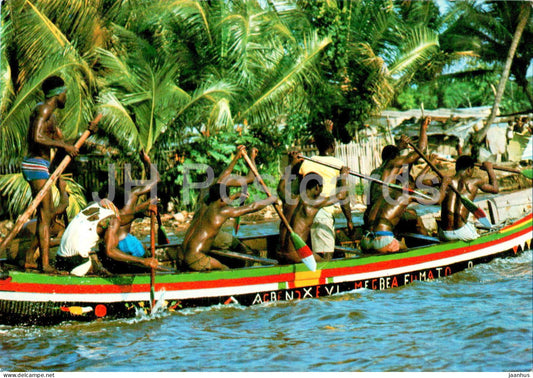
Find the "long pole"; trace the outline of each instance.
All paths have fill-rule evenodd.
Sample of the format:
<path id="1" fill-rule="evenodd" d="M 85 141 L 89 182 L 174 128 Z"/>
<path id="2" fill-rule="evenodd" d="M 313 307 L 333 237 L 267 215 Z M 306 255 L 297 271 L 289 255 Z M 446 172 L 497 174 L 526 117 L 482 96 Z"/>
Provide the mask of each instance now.
<path id="1" fill-rule="evenodd" d="M 415 195 L 430 200 L 434 199 L 433 198 L 425 194 L 415 190 L 407 187 L 405 188 L 401 186 L 392 183 L 388 183 L 376 178 L 369 176 L 364 175 L 358 172 L 356 172 L 350 169 L 349 174 L 366 180 L 370 181 L 398 190 L 402 191 L 406 191 L 410 194 Z M 317 161 L 311 158 L 301 155 L 300 157 L 311 162 L 328 167 L 334 169 L 340 170 L 342 168 L 325 162 Z"/>
<path id="2" fill-rule="evenodd" d="M 150 204 L 149 208 L 151 221 L 150 228 L 150 245 L 151 257 L 155 259 L 155 246 L 156 242 L 155 237 L 155 230 L 157 219 L 157 204 Z M 150 312 L 153 313 L 155 306 L 155 270 L 152 266 L 150 274 Z"/>
<path id="3" fill-rule="evenodd" d="M 62 173 L 71 161 L 73 157 L 66 155 L 51 176 L 48 179 L 25 211 L 18 218 L 13 229 L 11 231 L 2 242 L 0 246 L 0 252 L 2 252 L 6 249 L 8 245 L 22 228 L 25 223 L 40 204 L 50 188 L 51 188 Z M 75 144 L 74 146 L 80 149 L 92 132 L 86 130 Z M 92 122 L 96 124 L 100 121 L 102 114 L 98 114 Z"/>

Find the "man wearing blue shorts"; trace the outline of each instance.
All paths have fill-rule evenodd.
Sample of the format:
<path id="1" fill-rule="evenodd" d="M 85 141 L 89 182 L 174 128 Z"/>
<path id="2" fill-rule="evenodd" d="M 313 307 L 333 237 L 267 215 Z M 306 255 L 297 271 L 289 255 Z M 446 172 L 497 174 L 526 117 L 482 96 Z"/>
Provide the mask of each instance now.
<path id="1" fill-rule="evenodd" d="M 62 133 L 58 127 L 54 111 L 65 107 L 66 99 L 66 89 L 64 81 L 59 76 L 53 76 L 46 79 L 41 86 L 45 96 L 45 101 L 37 104 L 30 117 L 30 124 L 28 136 L 28 154 L 22 162 L 22 174 L 29 183 L 34 197 L 38 194 L 50 176 L 49 170 L 50 164 L 51 148 L 61 148 L 74 158 L 78 153 L 78 148 L 65 142 Z M 54 270 L 49 263 L 50 223 L 54 212 L 51 191 L 48 190 L 37 209 L 37 235 L 40 252 L 39 267 L 44 272 L 53 272 Z"/>

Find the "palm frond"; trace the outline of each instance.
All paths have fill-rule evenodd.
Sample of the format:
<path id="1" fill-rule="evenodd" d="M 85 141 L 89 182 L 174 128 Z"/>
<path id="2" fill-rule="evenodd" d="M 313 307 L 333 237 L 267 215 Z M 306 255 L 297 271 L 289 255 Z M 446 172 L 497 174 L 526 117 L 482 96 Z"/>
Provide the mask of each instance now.
<path id="1" fill-rule="evenodd" d="M 406 35 L 406 39 L 401 52 L 389 70 L 391 76 L 405 81 L 409 80 L 419 67 L 429 59 L 434 52 L 436 52 L 439 45 L 437 34 L 431 30 L 424 27 L 416 27 Z"/>
<path id="2" fill-rule="evenodd" d="M 311 84 L 318 78 L 316 70 L 316 64 L 320 55 L 331 42 L 329 37 L 319 39 L 316 34 L 308 37 L 300 55 L 292 57 L 288 64 L 285 60 L 286 69 L 276 71 L 281 72 L 278 77 L 270 82 L 267 87 L 260 91 L 258 96 L 245 108 L 237 119 L 237 121 L 241 121 L 245 119 L 255 119 L 259 122 L 264 122 L 279 114 L 277 111 L 283 103 L 285 97 L 299 85 L 307 84 Z"/>
<path id="3" fill-rule="evenodd" d="M 139 133 L 136 125 L 129 112 L 116 97 L 111 91 L 105 91 L 99 97 L 96 109 L 103 114 L 103 118 L 101 122 L 101 128 L 107 133 L 114 136 L 119 143 L 121 147 L 127 150 L 133 147 L 134 150 L 138 150 L 139 140 L 138 142 Z"/>

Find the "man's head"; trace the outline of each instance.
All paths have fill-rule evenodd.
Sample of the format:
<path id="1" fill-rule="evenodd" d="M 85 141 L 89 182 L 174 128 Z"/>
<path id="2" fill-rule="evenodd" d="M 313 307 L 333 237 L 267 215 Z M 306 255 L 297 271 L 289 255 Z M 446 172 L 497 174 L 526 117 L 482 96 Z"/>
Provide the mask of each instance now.
<path id="1" fill-rule="evenodd" d="M 303 178 L 301 183 L 306 194 L 308 198 L 314 199 L 318 197 L 321 193 L 323 188 L 323 181 L 322 177 L 318 174 L 314 172 L 308 172 Z"/>
<path id="2" fill-rule="evenodd" d="M 335 140 L 332 134 L 328 131 L 323 128 L 318 132 L 314 135 L 315 143 L 320 155 L 326 155 L 335 151 Z"/>
<path id="3" fill-rule="evenodd" d="M 209 195 L 207 199 L 207 204 L 210 204 L 216 201 L 221 200 L 225 200 L 230 198 L 229 188 L 226 184 L 216 183 L 209 188 Z"/>
<path id="4" fill-rule="evenodd" d="M 475 162 L 473 158 L 471 156 L 467 155 L 461 155 L 456 161 L 456 163 L 455 168 L 457 173 L 460 172 L 465 171 L 469 169 L 473 169 L 474 167 Z"/>
<path id="5" fill-rule="evenodd" d="M 58 76 L 50 76 L 43 82 L 42 87 L 46 100 L 47 99 L 57 96 L 57 104 L 58 108 L 64 108 L 66 101 L 66 89 L 65 84 L 62 78 Z"/>
<path id="6" fill-rule="evenodd" d="M 381 155 L 382 159 L 382 161 L 388 161 L 393 159 L 397 157 L 400 153 L 400 151 L 398 147 L 394 145 L 388 145 L 383 148 Z"/>

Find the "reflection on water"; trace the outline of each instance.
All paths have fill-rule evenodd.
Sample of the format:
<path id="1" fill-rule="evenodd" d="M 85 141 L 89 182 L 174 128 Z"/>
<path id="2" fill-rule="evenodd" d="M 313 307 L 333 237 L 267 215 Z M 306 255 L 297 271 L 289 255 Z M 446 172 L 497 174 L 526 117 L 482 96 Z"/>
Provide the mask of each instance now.
<path id="1" fill-rule="evenodd" d="M 174 313 L 163 313 L 151 318 L 142 315 L 134 319 L 61 324 L 53 327 L 0 327 L 2 355 L 0 370 L 17 371 L 529 371 L 533 368 L 532 355 L 532 252 L 528 251 L 519 257 L 497 260 L 436 281 L 420 282 L 386 291 L 361 290 L 318 299 L 273 303 L 248 307 L 234 305 L 182 310 Z"/>

